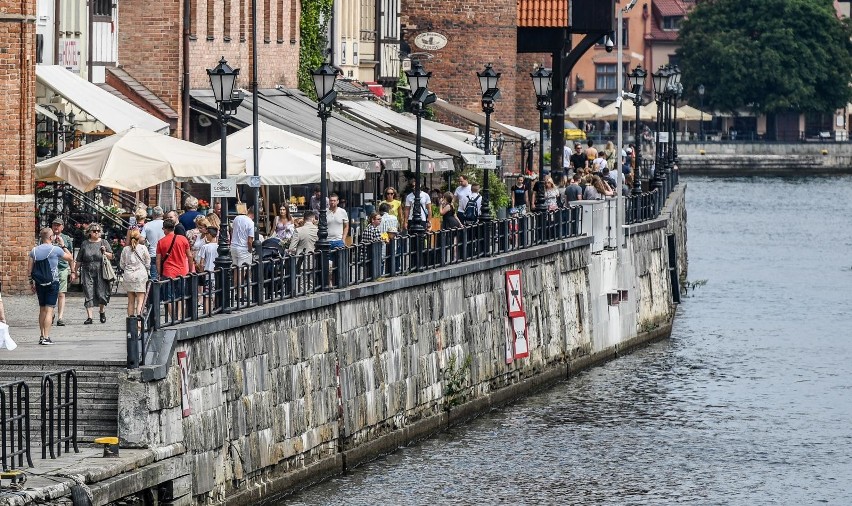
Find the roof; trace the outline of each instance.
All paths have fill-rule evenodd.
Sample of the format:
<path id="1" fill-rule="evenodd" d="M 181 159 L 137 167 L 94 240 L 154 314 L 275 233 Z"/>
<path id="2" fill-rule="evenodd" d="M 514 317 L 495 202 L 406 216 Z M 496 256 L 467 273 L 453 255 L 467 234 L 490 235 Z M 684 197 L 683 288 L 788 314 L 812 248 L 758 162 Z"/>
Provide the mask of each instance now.
<path id="1" fill-rule="evenodd" d="M 658 12 L 660 16 L 685 16 L 688 10 L 687 6 L 680 0 L 653 0 L 653 9 Z"/>
<path id="2" fill-rule="evenodd" d="M 438 98 L 434 105 L 436 107 L 459 117 L 477 126 L 484 127 L 485 123 L 485 116 L 481 114 L 450 103 L 445 100 Z M 497 122 L 492 120 L 490 126 L 492 130 L 499 132 L 517 141 L 537 143 L 538 138 L 538 133 L 533 131 Z"/>
<path id="3" fill-rule="evenodd" d="M 169 133 L 169 127 L 168 123 L 119 98 L 108 91 L 104 90 L 62 67 L 57 65 L 36 65 L 36 78 L 39 83 L 52 90 L 114 132 L 119 132 L 135 127 L 160 133 Z"/>
<path id="4" fill-rule="evenodd" d="M 107 86 L 111 87 L 132 103 L 144 108 L 156 116 L 165 121 L 172 123 L 174 128 L 179 118 L 178 113 L 157 95 L 130 75 L 125 69 L 116 67 L 106 67 L 106 82 L 102 87 Z"/>
<path id="5" fill-rule="evenodd" d="M 518 27 L 568 27 L 568 0 L 518 0 Z"/>
<path id="6" fill-rule="evenodd" d="M 692 7 L 692 2 L 686 2 L 683 0 L 654 0 L 653 5 L 653 15 L 651 21 L 651 28 L 647 38 L 656 41 L 676 41 L 680 31 L 674 30 L 664 30 L 661 25 L 663 17 L 685 16 Z"/>
<path id="7" fill-rule="evenodd" d="M 371 172 L 379 172 L 382 166 L 387 170 L 407 170 L 415 164 L 415 146 L 409 142 L 364 126 L 338 114 L 332 114 L 327 123 L 327 138 L 334 158 Z M 300 91 L 283 88 L 258 90 L 258 118 L 264 122 L 295 134 L 317 141 L 321 139 L 321 123 L 317 115 L 317 106 Z M 421 170 L 425 172 L 451 170 L 453 166 L 452 155 L 425 148 L 422 151 Z M 191 90 L 191 108 L 215 119 L 217 116 L 215 103 L 211 90 Z M 244 128 L 252 123 L 252 100 L 246 98 L 231 121 Z"/>
<path id="8" fill-rule="evenodd" d="M 396 112 L 370 100 L 341 100 L 337 101 L 345 111 L 366 123 L 388 133 L 399 133 L 406 139 L 416 141 L 417 129 L 417 119 Z M 437 129 L 425 124 L 421 120 L 421 138 L 424 145 L 456 156 L 460 156 L 470 163 L 475 160 L 468 155 L 480 155 L 484 154 L 482 150 L 474 146 L 442 132 Z"/>

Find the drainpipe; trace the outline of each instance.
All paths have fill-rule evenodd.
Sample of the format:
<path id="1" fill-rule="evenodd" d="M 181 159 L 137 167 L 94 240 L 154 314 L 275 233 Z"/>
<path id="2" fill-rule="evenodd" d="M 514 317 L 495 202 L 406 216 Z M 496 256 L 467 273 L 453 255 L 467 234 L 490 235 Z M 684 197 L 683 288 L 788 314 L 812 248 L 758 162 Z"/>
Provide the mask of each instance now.
<path id="1" fill-rule="evenodd" d="M 184 27 L 183 46 L 183 82 L 182 97 L 181 117 L 182 140 L 190 140 L 190 49 L 191 23 L 190 0 L 184 0 L 183 5 L 184 10 L 183 23 Z"/>
<path id="2" fill-rule="evenodd" d="M 89 83 L 93 82 L 93 27 L 94 7 L 94 0 L 88 0 L 88 33 L 87 66 L 87 76 Z"/>
<path id="3" fill-rule="evenodd" d="M 54 0 L 54 13 L 53 17 L 54 25 L 53 36 L 54 34 L 53 47 L 53 64 L 58 65 L 59 63 L 59 37 L 60 35 L 59 22 L 61 14 L 60 9 L 60 0 Z"/>

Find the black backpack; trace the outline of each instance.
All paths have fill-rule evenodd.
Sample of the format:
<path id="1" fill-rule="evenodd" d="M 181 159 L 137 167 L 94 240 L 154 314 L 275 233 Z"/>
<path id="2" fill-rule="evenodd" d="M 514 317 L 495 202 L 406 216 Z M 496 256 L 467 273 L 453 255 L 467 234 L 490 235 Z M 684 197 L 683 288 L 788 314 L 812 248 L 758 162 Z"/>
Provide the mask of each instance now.
<path id="1" fill-rule="evenodd" d="M 41 260 L 35 260 L 35 250 L 33 250 L 33 255 L 34 261 L 31 273 L 31 278 L 38 286 L 48 286 L 54 282 L 54 277 L 50 267 L 49 259 L 52 252 L 52 248 L 46 258 Z"/>
<path id="2" fill-rule="evenodd" d="M 476 202 L 480 199 L 481 195 L 477 195 L 477 197 L 469 199 L 463 212 L 463 214 L 465 221 L 476 221 L 479 215 L 479 209 Z"/>

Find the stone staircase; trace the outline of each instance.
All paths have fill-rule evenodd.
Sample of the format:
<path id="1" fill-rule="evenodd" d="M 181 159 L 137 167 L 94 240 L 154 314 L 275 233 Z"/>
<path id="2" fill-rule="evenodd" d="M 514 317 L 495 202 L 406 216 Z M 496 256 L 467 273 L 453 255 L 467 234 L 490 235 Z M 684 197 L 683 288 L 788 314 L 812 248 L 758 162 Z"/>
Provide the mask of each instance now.
<path id="1" fill-rule="evenodd" d="M 78 443 L 91 445 L 95 437 L 110 436 L 117 436 L 118 379 L 117 374 L 125 366 L 106 362 L 56 361 L 12 361 L 4 360 L 0 365 L 0 385 L 18 381 L 25 381 L 29 388 L 30 402 L 31 450 L 34 459 L 41 457 L 41 384 L 43 375 L 70 369 L 75 371 L 77 378 L 78 419 L 77 424 Z M 64 373 L 62 379 L 62 389 L 66 389 Z M 5 393 L 8 401 L 8 388 L 3 388 Z M 53 404 L 57 404 L 55 391 Z"/>

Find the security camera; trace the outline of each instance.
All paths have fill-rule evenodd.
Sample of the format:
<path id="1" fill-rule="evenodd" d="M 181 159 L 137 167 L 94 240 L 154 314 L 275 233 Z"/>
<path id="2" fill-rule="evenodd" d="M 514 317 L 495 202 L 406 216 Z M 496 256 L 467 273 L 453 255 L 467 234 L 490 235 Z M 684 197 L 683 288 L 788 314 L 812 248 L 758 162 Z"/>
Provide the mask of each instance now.
<path id="1" fill-rule="evenodd" d="M 605 40 L 605 48 L 606 52 L 610 53 L 613 51 L 614 47 L 614 43 L 612 39 L 608 36 L 607 36 Z"/>

